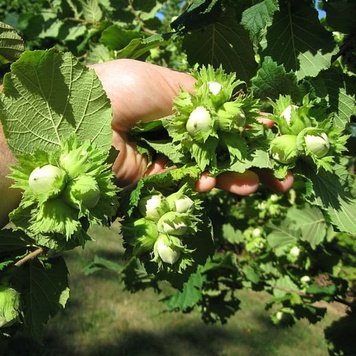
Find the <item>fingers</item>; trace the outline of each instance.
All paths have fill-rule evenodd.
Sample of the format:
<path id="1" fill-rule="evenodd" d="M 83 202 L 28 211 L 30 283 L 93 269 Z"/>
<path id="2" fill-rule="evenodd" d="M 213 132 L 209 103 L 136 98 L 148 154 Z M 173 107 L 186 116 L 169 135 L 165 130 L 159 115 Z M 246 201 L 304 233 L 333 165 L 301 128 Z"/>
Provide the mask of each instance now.
<path id="1" fill-rule="evenodd" d="M 195 190 L 198 192 L 207 192 L 215 188 L 223 189 L 224 190 L 237 195 L 244 196 L 251 194 L 257 191 L 261 183 L 267 186 L 271 190 L 276 193 L 284 193 L 291 189 L 294 182 L 294 178 L 292 172 L 288 171 L 286 177 L 282 180 L 277 179 L 273 174 L 273 171 L 266 169 L 255 169 L 254 171 L 250 170 L 242 173 L 228 171 L 221 174 L 216 177 L 210 176 L 209 172 L 203 172 L 200 178 L 195 185 Z M 166 169 L 167 158 L 163 156 L 159 156 L 148 168 L 144 176 L 160 173 Z"/>
<path id="2" fill-rule="evenodd" d="M 288 191 L 292 188 L 294 181 L 293 173 L 289 171 L 284 179 L 280 180 L 276 178 L 271 170 L 267 169 L 257 169 L 253 171 L 247 171 L 243 173 L 229 172 L 223 173 L 217 177 L 216 188 L 224 189 L 225 190 L 238 195 L 245 196 L 253 193 L 257 191 L 260 183 L 264 184 L 271 190 L 276 193 L 284 193 Z"/>
<path id="3" fill-rule="evenodd" d="M 209 176 L 209 173 L 207 172 L 203 172 L 200 178 L 196 183 L 195 186 L 195 190 L 198 192 L 205 192 L 209 191 L 215 187 L 216 185 L 216 177 Z"/>
<path id="4" fill-rule="evenodd" d="M 158 156 L 149 166 L 146 171 L 144 175 L 145 176 L 149 176 L 151 175 L 160 173 L 166 169 L 166 165 L 168 161 L 168 159 L 164 156 Z"/>
<path id="5" fill-rule="evenodd" d="M 260 123 L 265 125 L 269 128 L 272 128 L 274 124 L 274 123 L 275 122 L 267 117 L 271 114 L 261 112 L 260 114 L 261 116 L 257 119 Z"/>
<path id="6" fill-rule="evenodd" d="M 225 190 L 238 195 L 245 196 L 256 192 L 259 186 L 259 178 L 257 174 L 251 171 L 247 171 L 243 173 L 231 172 L 225 172 L 216 177 L 216 188 L 224 189 Z"/>
<path id="7" fill-rule="evenodd" d="M 266 185 L 267 186 L 273 191 L 277 193 L 284 193 L 291 189 L 294 183 L 294 177 L 292 172 L 288 170 L 286 177 L 282 180 L 277 179 L 274 175 L 272 170 L 266 169 L 256 169 L 255 171 L 258 175 L 261 183 Z"/>
<path id="8" fill-rule="evenodd" d="M 144 174 L 146 170 L 147 166 L 147 159 L 146 155 L 142 155 L 138 152 L 134 143 L 128 141 L 125 133 L 113 131 L 113 145 L 119 152 L 113 164 L 112 169 L 116 176 L 118 186 L 124 186 L 133 183 L 137 182 Z"/>

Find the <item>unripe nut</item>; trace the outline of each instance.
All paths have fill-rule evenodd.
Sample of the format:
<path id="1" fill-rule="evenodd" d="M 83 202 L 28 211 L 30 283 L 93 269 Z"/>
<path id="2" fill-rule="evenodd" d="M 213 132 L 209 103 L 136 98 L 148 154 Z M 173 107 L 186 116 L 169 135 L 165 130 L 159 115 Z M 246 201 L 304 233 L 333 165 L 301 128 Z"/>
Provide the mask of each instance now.
<path id="1" fill-rule="evenodd" d="M 169 210 L 169 208 L 168 204 L 165 200 L 164 196 L 161 194 L 152 194 L 141 199 L 139 203 L 139 210 L 142 216 L 145 216 L 151 218 L 158 218 L 165 212 Z"/>
<path id="2" fill-rule="evenodd" d="M 169 246 L 165 243 L 164 238 L 160 237 L 156 240 L 155 247 L 154 247 L 163 262 L 173 265 L 176 261 L 177 262 L 180 257 L 180 252 L 179 250 L 175 250 Z"/>
<path id="3" fill-rule="evenodd" d="M 289 125 L 290 124 L 292 115 L 292 111 L 298 109 L 298 106 L 294 105 L 288 105 L 281 114 L 281 118 L 282 116 L 286 121 Z"/>
<path id="4" fill-rule="evenodd" d="M 198 106 L 190 114 L 186 124 L 186 129 L 188 133 L 192 136 L 193 136 L 197 135 L 200 131 L 204 132 L 209 131 L 212 125 L 212 119 L 210 114 L 208 110 L 202 106 Z"/>
<path id="5" fill-rule="evenodd" d="M 190 198 L 189 197 L 184 195 L 183 197 L 174 201 L 175 209 L 176 211 L 180 213 L 184 213 L 190 211 L 194 206 L 194 201 Z"/>
<path id="6" fill-rule="evenodd" d="M 273 158 L 283 164 L 288 164 L 292 163 L 296 160 L 298 152 L 297 149 L 297 136 L 288 134 L 276 137 L 272 140 L 270 150 Z"/>
<path id="7" fill-rule="evenodd" d="M 92 209 L 96 206 L 100 199 L 100 189 L 94 177 L 86 175 L 80 175 L 68 184 L 65 190 L 64 198 L 72 207 L 78 208 L 81 204 L 88 209 Z"/>
<path id="8" fill-rule="evenodd" d="M 298 257 L 300 253 L 300 251 L 299 247 L 295 246 L 291 248 L 290 252 L 289 252 L 291 256 L 296 257 Z"/>
<path id="9" fill-rule="evenodd" d="M 304 136 L 304 138 L 305 144 L 308 150 L 310 151 L 319 158 L 321 158 L 325 156 L 328 152 L 330 148 L 329 138 L 328 137 L 326 133 L 323 132 L 319 134 L 308 134 Z"/>
<path id="10" fill-rule="evenodd" d="M 60 190 L 63 186 L 65 182 L 65 172 L 60 168 L 53 165 L 50 164 L 35 168 L 31 173 L 28 180 L 30 189 L 35 193 L 39 194 L 44 193 L 48 193 L 55 188 Z"/>
<path id="11" fill-rule="evenodd" d="M 214 95 L 218 95 L 220 92 L 222 88 L 222 85 L 220 83 L 213 81 L 211 81 L 207 83 L 209 88 L 210 93 L 212 93 Z"/>
<path id="12" fill-rule="evenodd" d="M 157 227 L 160 232 L 177 236 L 179 236 L 183 235 L 187 233 L 189 224 L 190 222 L 188 217 L 175 212 L 167 212 L 159 219 L 157 223 Z"/>

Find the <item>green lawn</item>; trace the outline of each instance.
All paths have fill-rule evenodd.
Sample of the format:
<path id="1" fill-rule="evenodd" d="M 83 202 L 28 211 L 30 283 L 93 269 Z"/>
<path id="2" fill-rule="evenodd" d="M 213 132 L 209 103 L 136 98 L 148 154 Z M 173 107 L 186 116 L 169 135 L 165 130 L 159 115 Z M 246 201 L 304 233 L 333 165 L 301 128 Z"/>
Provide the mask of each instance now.
<path id="1" fill-rule="evenodd" d="M 122 257 L 122 250 L 118 234 L 113 232 L 108 233 L 99 228 L 92 231 L 96 241 L 89 243 L 85 250 L 77 249 L 66 255 L 70 273 L 71 297 L 64 312 L 51 320 L 47 327 L 43 351 L 39 352 L 24 340 L 18 339 L 13 348 L 13 355 L 78 355 L 93 356 L 108 355 L 149 356 L 153 355 L 186 356 L 231 356 L 239 355 L 260 356 L 279 355 L 306 356 L 329 355 L 322 330 L 337 317 L 337 311 L 330 310 L 325 320 L 315 326 L 303 321 L 292 328 L 284 329 L 273 326 L 264 307 L 264 302 L 269 297 L 263 293 L 241 292 L 242 309 L 225 325 L 204 325 L 197 311 L 190 314 L 165 313 L 163 304 L 158 301 L 159 297 L 151 290 L 134 294 L 123 291 L 116 274 L 109 271 L 103 271 L 87 276 L 83 275 L 82 269 L 91 262 L 95 254 L 118 262 Z"/>

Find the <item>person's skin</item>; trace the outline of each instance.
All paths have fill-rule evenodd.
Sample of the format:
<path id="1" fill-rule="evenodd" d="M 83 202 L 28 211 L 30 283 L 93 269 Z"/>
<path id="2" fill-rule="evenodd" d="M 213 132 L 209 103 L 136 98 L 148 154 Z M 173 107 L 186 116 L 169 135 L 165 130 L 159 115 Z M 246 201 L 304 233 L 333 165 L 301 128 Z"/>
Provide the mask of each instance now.
<path id="1" fill-rule="evenodd" d="M 0 125 L 0 228 L 4 226 L 8 221 L 8 215 L 10 211 L 14 209 L 18 205 L 20 198 L 20 190 L 10 189 L 9 188 L 12 183 L 12 180 L 6 177 L 10 172 L 10 167 L 16 163 L 15 156 L 9 148 L 5 140 L 1 124 Z"/>
<path id="2" fill-rule="evenodd" d="M 127 139 L 127 131 L 139 120 L 149 121 L 168 115 L 172 112 L 173 99 L 179 92 L 183 88 L 192 92 L 195 81 L 190 75 L 148 63 L 132 60 L 121 59 L 88 66 L 96 72 L 101 81 L 113 108 L 113 119 L 112 123 L 113 135 L 113 145 L 119 152 L 118 156 L 113 165 L 113 169 L 120 185 L 124 186 L 135 182 L 145 175 L 158 173 L 165 168 L 166 158 L 160 157 L 148 167 L 147 157 L 139 154 L 136 150 L 134 144 Z M 227 172 L 215 178 L 209 176 L 208 172 L 204 172 L 195 187 L 197 191 L 207 191 L 215 187 L 223 189 L 239 195 L 247 195 L 256 191 L 261 181 L 277 192 L 284 192 L 290 189 L 293 183 L 293 177 L 290 173 L 284 181 L 279 181 L 274 178 L 272 172 L 263 171 L 258 173 L 248 171 L 244 173 Z M 2 130 L 0 131 L 0 226 L 4 225 L 7 220 L 8 213 L 18 205 L 20 197 L 20 192 L 9 188 L 11 180 L 5 177 L 9 172 L 9 167 L 17 162 L 9 149 L 4 138 Z M 265 120 L 268 125 L 272 124 Z"/>
<path id="3" fill-rule="evenodd" d="M 138 120 L 149 121 L 171 114 L 173 100 L 182 88 L 192 92 L 196 80 L 188 74 L 175 71 L 170 69 L 139 61 L 121 59 L 114 61 L 91 65 L 100 79 L 113 107 L 113 144 L 120 152 L 113 166 L 115 172 L 118 179 L 123 185 L 135 182 L 145 174 L 157 173 L 164 168 L 165 160 L 160 158 L 147 169 L 147 159 L 136 151 L 134 144 L 127 141 L 127 132 Z M 240 195 L 247 195 L 257 190 L 260 182 L 259 176 L 254 172 L 248 171 L 244 173 L 226 173 L 215 178 L 211 177 L 206 171 L 196 185 L 197 191 L 207 191 L 215 187 L 221 188 Z M 262 180 L 277 192 L 284 192 L 290 189 L 293 183 L 293 177 L 289 173 L 285 180 L 277 181 L 270 173 Z M 268 127 L 273 123 L 267 119 L 262 119 Z M 259 172 L 264 176 L 266 171 Z"/>

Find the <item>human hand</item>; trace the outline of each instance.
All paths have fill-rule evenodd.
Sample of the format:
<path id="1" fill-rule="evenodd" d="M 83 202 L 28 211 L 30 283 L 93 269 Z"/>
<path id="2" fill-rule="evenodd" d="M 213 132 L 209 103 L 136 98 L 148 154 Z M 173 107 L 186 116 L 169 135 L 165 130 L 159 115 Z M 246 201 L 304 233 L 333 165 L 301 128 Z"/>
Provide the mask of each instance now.
<path id="1" fill-rule="evenodd" d="M 138 61 L 122 59 L 89 66 L 94 69 L 100 79 L 113 107 L 113 119 L 112 123 L 113 133 L 113 146 L 120 151 L 118 156 L 114 163 L 113 168 L 119 183 L 123 186 L 135 182 L 145 175 L 157 173 L 165 169 L 167 159 L 160 157 L 148 167 L 147 157 L 138 153 L 134 144 L 128 140 L 127 133 L 129 129 L 135 125 L 138 120 L 150 121 L 171 114 L 173 99 L 183 88 L 192 92 L 195 79 L 187 74 L 178 72 L 162 67 Z M 204 172 L 196 185 L 196 191 L 207 191 L 215 187 L 223 189 L 239 195 L 247 195 L 257 190 L 260 182 L 267 185 L 276 192 L 284 192 L 290 189 L 293 183 L 293 175 L 289 173 L 284 180 L 280 181 L 273 176 L 273 172 L 266 170 L 257 171 L 247 171 L 243 173 L 227 172 L 217 177 L 211 177 L 208 172 Z M 0 124 L 0 192 L 3 202 L 0 206 L 0 228 L 8 221 L 8 213 L 18 205 L 21 195 L 19 189 L 9 189 L 12 181 L 5 176 L 9 173 L 9 167 L 17 162 L 15 157 L 8 147 Z M 271 121 L 264 119 L 266 125 L 271 126 Z"/>
<path id="2" fill-rule="evenodd" d="M 120 185 L 123 186 L 135 182 L 143 176 L 158 173 L 166 168 L 167 159 L 160 157 L 149 166 L 146 156 L 138 153 L 133 142 L 129 142 L 127 134 L 128 130 L 136 124 L 138 120 L 147 121 L 157 119 L 172 113 L 172 105 L 174 97 L 179 93 L 182 87 L 192 93 L 195 80 L 190 75 L 148 63 L 126 59 L 121 59 L 88 66 L 95 70 L 111 102 L 113 110 L 113 119 L 112 123 L 113 133 L 113 146 L 120 152 L 112 166 Z M 247 195 L 256 191 L 261 183 L 265 184 L 276 192 L 284 192 L 290 189 L 293 184 L 293 176 L 290 172 L 284 180 L 278 180 L 273 176 L 273 172 L 266 170 L 253 171 L 249 170 L 243 173 L 227 172 L 215 177 L 211 177 L 208 172 L 204 172 L 196 185 L 196 191 L 207 191 L 215 187 L 223 189 L 239 195 Z M 274 124 L 271 120 L 261 117 L 261 121 L 269 127 Z"/>

